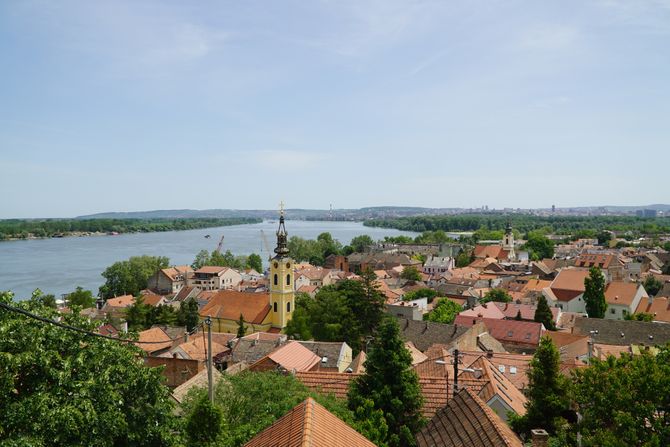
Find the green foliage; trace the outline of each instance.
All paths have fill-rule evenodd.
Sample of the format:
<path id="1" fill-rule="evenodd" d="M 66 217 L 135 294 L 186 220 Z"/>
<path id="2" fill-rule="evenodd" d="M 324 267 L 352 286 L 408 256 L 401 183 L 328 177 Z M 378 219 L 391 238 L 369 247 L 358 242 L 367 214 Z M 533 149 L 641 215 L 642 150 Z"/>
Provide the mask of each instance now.
<path id="1" fill-rule="evenodd" d="M 403 296 L 403 301 L 410 301 L 422 298 L 427 298 L 429 303 L 436 297 L 438 293 L 434 290 L 429 288 L 423 288 L 408 292 Z"/>
<path id="2" fill-rule="evenodd" d="M 37 306 L 43 306 L 55 309 L 57 308 L 56 300 L 54 294 L 44 294 L 39 288 L 34 290 L 30 299 L 33 304 Z"/>
<path id="3" fill-rule="evenodd" d="M 431 312 L 424 314 L 423 320 L 436 322 L 438 323 L 451 324 L 454 322 L 456 316 L 463 310 L 461 306 L 454 302 L 446 298 L 443 298 L 438 301 Z"/>
<path id="4" fill-rule="evenodd" d="M 260 223 L 263 219 L 255 218 L 191 218 L 187 219 L 32 219 L 28 220 L 16 219 L 0 220 L 0 240 L 17 238 L 65 236 L 74 233 L 107 233 L 111 232 L 120 233 L 153 232 L 173 231 L 256 223 Z"/>
<path id="5" fill-rule="evenodd" d="M 576 429 L 581 433 L 583 446 L 663 446 L 670 445 L 670 424 L 667 419 L 670 414 L 670 348 L 667 344 L 656 356 L 646 351 L 634 356 L 624 353 L 618 358 L 611 356 L 604 360 L 593 359 L 591 367 L 574 370 L 574 398 L 577 408 L 583 419 Z"/>
<path id="6" fill-rule="evenodd" d="M 642 321 L 647 322 L 653 322 L 654 318 L 654 315 L 647 313 L 635 313 L 631 314 L 627 314 L 624 316 L 624 320 Z"/>
<path id="7" fill-rule="evenodd" d="M 289 238 L 288 244 L 288 248 L 292 258 L 299 262 L 306 261 L 313 265 L 323 266 L 326 258 L 332 254 L 342 254 L 344 251 L 341 243 L 337 240 L 333 239 L 331 233 L 325 232 L 318 235 L 317 240 L 306 239 L 295 236 Z"/>
<path id="8" fill-rule="evenodd" d="M 464 250 L 457 255 L 455 262 L 457 268 L 462 268 L 467 266 L 474 261 L 474 253 L 473 251 L 469 251 L 469 252 Z"/>
<path id="9" fill-rule="evenodd" d="M 612 238 L 612 232 L 608 231 L 603 230 L 603 231 L 598 232 L 597 236 L 598 244 L 601 245 L 608 245 Z"/>
<path id="10" fill-rule="evenodd" d="M 95 298 L 91 290 L 85 290 L 81 287 L 77 286 L 75 291 L 68 294 L 66 299 L 69 306 L 78 306 L 83 309 L 93 307 L 95 304 Z"/>
<path id="11" fill-rule="evenodd" d="M 138 295 L 134 303 L 126 308 L 125 315 L 129 331 L 142 331 L 156 325 L 172 326 L 176 324 L 178 320 L 178 316 L 173 307 L 167 305 L 151 306 L 145 303 L 143 295 Z"/>
<path id="12" fill-rule="evenodd" d="M 419 244 L 440 244 L 445 243 L 454 242 L 454 240 L 448 236 L 443 230 L 436 230 L 434 231 L 425 231 L 414 239 L 414 243 Z"/>
<path id="13" fill-rule="evenodd" d="M 648 275 L 643 284 L 643 286 L 646 292 L 651 296 L 656 296 L 663 286 L 662 282 L 652 275 Z"/>
<path id="14" fill-rule="evenodd" d="M 262 259 L 259 254 L 253 253 L 247 257 L 247 263 L 246 267 L 255 270 L 256 272 L 263 273 L 263 268 Z"/>
<path id="15" fill-rule="evenodd" d="M 537 322 L 542 323 L 546 329 L 551 330 L 556 330 L 556 328 L 553 320 L 553 316 L 550 308 L 545 297 L 541 294 L 538 299 L 537 304 L 536 310 L 534 316 L 534 321 Z"/>
<path id="16" fill-rule="evenodd" d="M 347 280 L 324 287 L 318 292 L 313 300 L 307 297 L 297 301 L 297 307 L 285 331 L 289 335 L 296 338 L 305 339 L 313 338 L 318 341 L 344 341 L 351 346 L 355 353 L 362 349 L 364 339 L 372 334 L 381 320 L 383 313 L 385 301 L 383 295 L 379 292 L 375 275 L 371 270 L 367 270 L 361 274 L 361 281 Z"/>
<path id="17" fill-rule="evenodd" d="M 178 311 L 177 312 L 177 324 L 181 326 L 186 326 L 188 332 L 191 332 L 198 325 L 200 317 L 199 314 L 199 309 L 196 299 L 190 298 L 181 303 Z"/>
<path id="18" fill-rule="evenodd" d="M 527 241 L 524 248 L 529 251 L 530 258 L 533 260 L 539 260 L 547 258 L 553 258 L 554 254 L 554 243 L 538 231 L 530 231 L 527 236 Z"/>
<path id="19" fill-rule="evenodd" d="M 246 334 L 247 328 L 244 323 L 245 323 L 244 318 L 242 313 L 240 313 L 240 316 L 238 321 L 238 325 L 237 334 L 236 333 L 237 338 L 241 338 L 245 336 Z"/>
<path id="20" fill-rule="evenodd" d="M 543 428 L 553 435 L 565 425 L 565 419 L 570 407 L 570 402 L 568 394 L 569 388 L 569 383 L 567 378 L 560 373 L 560 358 L 558 350 L 549 336 L 543 336 L 540 341 L 539 345 L 530 363 L 530 367 L 527 373 L 529 381 L 526 394 L 528 398 L 526 414 L 522 416 L 514 415 L 510 420 L 512 428 L 518 433 L 528 435 L 533 428 Z"/>
<path id="21" fill-rule="evenodd" d="M 508 303 L 512 301 L 512 298 L 506 290 L 498 288 L 495 288 L 488 291 L 480 301 L 483 303 L 492 302 L 490 301 L 497 302 Z"/>
<path id="22" fill-rule="evenodd" d="M 100 287 L 100 295 L 105 299 L 126 294 L 136 295 L 142 290 L 148 288 L 148 279 L 159 270 L 169 266 L 169 259 L 165 257 L 144 256 L 140 256 L 132 257 L 125 261 L 120 261 L 113 264 L 105 270 L 102 275 L 106 280 L 104 285 Z"/>
<path id="23" fill-rule="evenodd" d="M 421 281 L 422 277 L 420 271 L 415 266 L 411 265 L 406 265 L 403 269 L 400 275 L 402 279 L 413 281 Z"/>
<path id="24" fill-rule="evenodd" d="M 370 236 L 366 235 L 361 235 L 353 238 L 350 242 L 349 247 L 351 248 L 351 252 L 356 252 L 361 253 L 366 251 L 369 247 L 373 246 L 375 242 Z"/>
<path id="25" fill-rule="evenodd" d="M 194 404 L 192 410 L 186 419 L 185 432 L 190 445 L 195 446 L 210 445 L 219 440 L 223 430 L 223 412 L 221 408 L 215 404 L 212 404 L 207 395 L 201 395 Z"/>
<path id="26" fill-rule="evenodd" d="M 415 445 L 414 433 L 418 432 L 425 421 L 421 415 L 422 397 L 417 375 L 411 365 L 412 359 L 401 338 L 397 322 L 392 317 L 386 317 L 380 325 L 365 362 L 366 372 L 351 383 L 349 393 L 349 408 L 354 409 L 366 405 L 368 400 L 374 404 L 374 409 L 381 411 L 388 427 L 388 431 L 385 441 L 390 447 Z"/>
<path id="27" fill-rule="evenodd" d="M 291 318 L 284 329 L 284 333 L 288 335 L 290 338 L 300 340 L 308 340 L 312 339 L 312 335 L 310 327 L 310 311 L 309 307 L 314 300 L 309 295 L 302 293 L 296 293 L 295 300 L 295 310 Z"/>
<path id="28" fill-rule="evenodd" d="M 403 244 L 410 244 L 414 243 L 414 241 L 411 237 L 403 235 L 398 235 L 400 236 L 385 236 L 384 238 L 384 242 L 388 243 Z"/>
<path id="29" fill-rule="evenodd" d="M 169 389 L 161 384 L 163 379 L 159 369 L 145 367 L 141 358 L 143 352 L 132 345 L 93 337 L 26 318 L 16 313 L 0 310 L 0 421 L 0 443 L 12 445 L 49 446 L 167 446 L 179 444 L 179 435 L 174 432 L 175 426 Z M 50 319 L 56 318 L 56 311 L 32 301 L 14 302 L 10 293 L 1 293 L 0 301 Z M 74 313 L 61 316 L 66 324 L 92 331 L 96 328 L 88 320 Z"/>
<path id="30" fill-rule="evenodd" d="M 217 384 L 215 391 L 215 404 L 222 409 L 224 423 L 220 427 L 221 431 L 217 439 L 217 445 L 223 447 L 241 446 L 308 397 L 312 397 L 331 412 L 354 428 L 358 428 L 354 421 L 352 412 L 348 410 L 345 403 L 331 396 L 324 396 L 310 391 L 292 375 L 284 375 L 273 372 L 245 372 L 232 376 L 227 376 Z M 197 403 L 206 396 L 206 389 L 195 389 L 188 394 L 183 406 L 187 420 L 194 414 Z"/>
<path id="31" fill-rule="evenodd" d="M 405 231 L 429 231 L 442 230 L 446 232 L 461 231 L 475 231 L 481 239 L 501 239 L 503 230 L 509 221 L 516 230 L 525 233 L 536 230 L 558 234 L 596 237 L 597 232 L 605 229 L 619 232 L 630 231 L 634 237 L 670 233 L 670 225 L 666 218 L 645 219 L 634 216 L 553 216 L 509 215 L 497 213 L 488 214 L 468 214 L 371 219 L 365 221 L 364 225 L 374 227 L 393 228 Z"/>
<path id="32" fill-rule="evenodd" d="M 221 253 L 214 249 L 211 253 L 206 250 L 201 250 L 196 256 L 191 266 L 195 270 L 199 269 L 204 266 L 214 266 L 227 267 L 239 270 L 242 270 L 250 267 L 250 257 L 254 257 L 252 261 L 255 265 L 260 260 L 260 256 L 253 254 L 248 257 L 244 256 L 236 256 L 229 250 Z M 262 272 L 262 260 L 261 263 L 261 269 L 256 271 Z"/>
<path id="33" fill-rule="evenodd" d="M 591 318 L 604 318 L 607 307 L 607 304 L 605 298 L 605 278 L 601 271 L 598 267 L 591 267 L 589 271 L 589 276 L 584 279 L 585 291 L 583 296 L 585 303 L 587 315 Z"/>

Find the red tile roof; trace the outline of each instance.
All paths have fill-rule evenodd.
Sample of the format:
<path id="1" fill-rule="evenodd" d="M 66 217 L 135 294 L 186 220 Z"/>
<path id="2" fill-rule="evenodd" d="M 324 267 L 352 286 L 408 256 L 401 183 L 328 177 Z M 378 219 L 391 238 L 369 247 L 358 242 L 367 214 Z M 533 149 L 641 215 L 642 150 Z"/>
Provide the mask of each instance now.
<path id="1" fill-rule="evenodd" d="M 558 300 L 567 302 L 584 293 L 585 289 L 584 282 L 585 278 L 589 276 L 589 271 L 586 269 L 562 269 L 551 284 L 550 288 Z"/>
<path id="2" fill-rule="evenodd" d="M 243 446 L 247 447 L 375 447 L 374 444 L 316 402 L 311 398 L 307 398 L 305 401 L 295 407 L 269 427 L 257 435 Z"/>
<path id="3" fill-rule="evenodd" d="M 619 281 L 612 281 L 607 286 L 605 293 L 606 303 L 611 304 L 629 306 L 632 304 L 635 297 L 640 286 L 639 284 L 635 283 Z"/>
<path id="4" fill-rule="evenodd" d="M 471 327 L 478 321 L 482 321 L 486 326 L 490 335 L 502 343 L 511 343 L 537 346 L 543 332 L 541 323 L 526 321 L 489 319 L 485 318 L 475 318 L 458 315 L 453 323 L 459 326 Z"/>
<path id="5" fill-rule="evenodd" d="M 203 317 L 209 316 L 216 318 L 234 320 L 238 320 L 241 313 L 245 321 L 254 324 L 261 324 L 270 311 L 269 298 L 269 294 L 265 293 L 254 293 L 240 292 L 228 290 L 217 291 L 208 302 L 198 313 Z"/>
<path id="6" fill-rule="evenodd" d="M 649 303 L 649 298 L 642 298 L 637 308 L 636 313 L 648 313 L 654 316 L 654 321 L 665 322 L 670 323 L 670 298 L 666 297 L 655 297 L 651 303 Z"/>
<path id="7" fill-rule="evenodd" d="M 125 308 L 135 303 L 135 298 L 131 295 L 125 295 L 108 299 L 107 299 L 105 303 L 105 307 Z"/>
<path id="8" fill-rule="evenodd" d="M 288 371 L 308 371 L 321 361 L 321 357 L 315 354 L 310 350 L 303 346 L 298 341 L 292 341 L 271 352 L 267 357 Z"/>

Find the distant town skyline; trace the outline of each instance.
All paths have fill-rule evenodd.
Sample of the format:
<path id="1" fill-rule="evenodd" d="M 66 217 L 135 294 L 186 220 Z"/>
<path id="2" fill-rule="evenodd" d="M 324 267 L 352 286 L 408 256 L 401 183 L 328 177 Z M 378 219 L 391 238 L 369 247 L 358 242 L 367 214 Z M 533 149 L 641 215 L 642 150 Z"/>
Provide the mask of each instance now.
<path id="1" fill-rule="evenodd" d="M 93 2 L 8 1 L 0 3 L 0 63 L 3 68 L 0 96 L 0 218 L 70 217 L 101 212 L 170 209 L 275 209 L 283 199 L 288 208 L 328 209 L 390 205 L 441 208 L 541 208 L 668 203 L 666 169 L 670 164 L 670 62 L 667 45 L 670 34 L 670 2 L 657 0 L 529 2 L 406 1 L 398 0 L 322 2 Z"/>

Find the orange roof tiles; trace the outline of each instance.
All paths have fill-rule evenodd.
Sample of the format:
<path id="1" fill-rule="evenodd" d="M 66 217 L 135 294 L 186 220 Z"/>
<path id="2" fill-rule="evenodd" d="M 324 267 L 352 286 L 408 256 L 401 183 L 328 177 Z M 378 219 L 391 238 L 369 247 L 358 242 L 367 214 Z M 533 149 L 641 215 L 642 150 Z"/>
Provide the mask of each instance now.
<path id="1" fill-rule="evenodd" d="M 161 268 L 161 272 L 171 280 L 174 281 L 180 276 L 184 276 L 188 273 L 193 271 L 190 266 L 185 265 L 183 266 L 176 266 L 168 268 L 162 269 Z"/>
<path id="2" fill-rule="evenodd" d="M 241 313 L 245 321 L 254 324 L 261 324 L 270 311 L 269 298 L 269 294 L 265 293 L 254 293 L 240 292 L 228 290 L 223 290 L 217 292 L 209 298 L 208 302 L 198 313 L 204 317 L 209 315 L 214 318 L 234 320 L 238 320 Z"/>
<path id="3" fill-rule="evenodd" d="M 612 281 L 607 286 L 605 292 L 605 298 L 608 304 L 622 305 L 629 306 L 631 305 L 635 297 L 640 286 L 635 283 L 619 281 Z"/>
<path id="4" fill-rule="evenodd" d="M 458 315 L 454 322 L 455 325 L 469 327 L 480 321 L 484 322 L 491 336 L 503 343 L 514 343 L 526 345 L 533 345 L 535 346 L 539 344 L 539 340 L 543 332 L 541 323 L 527 321 L 507 320 L 501 320 L 485 318 L 475 318 L 466 316 Z"/>
<path id="5" fill-rule="evenodd" d="M 196 273 L 213 274 L 217 274 L 217 275 L 229 269 L 228 267 L 212 266 L 202 266 L 200 269 L 196 270 Z"/>
<path id="6" fill-rule="evenodd" d="M 135 303 L 135 299 L 133 295 L 125 295 L 117 297 L 111 298 L 106 300 L 105 306 L 119 308 L 124 308 L 129 306 Z"/>
<path id="7" fill-rule="evenodd" d="M 172 346 L 172 341 L 169 335 L 164 330 L 159 327 L 153 327 L 139 333 L 139 341 L 143 343 L 137 343 L 137 346 L 146 352 L 150 353 L 159 350 L 168 348 Z"/>
<path id="8" fill-rule="evenodd" d="M 651 303 L 649 298 L 644 298 L 643 296 L 635 312 L 638 313 L 647 313 L 653 315 L 654 321 L 666 322 L 670 322 L 670 298 L 666 297 L 655 297 Z"/>
<path id="9" fill-rule="evenodd" d="M 243 446 L 248 447 L 268 447 L 273 446 L 280 447 L 375 447 L 373 443 L 317 403 L 311 398 L 307 398 L 305 401 L 295 407 L 269 427 L 256 436 Z"/>
<path id="10" fill-rule="evenodd" d="M 267 357 L 288 371 L 307 371 L 309 370 L 321 361 L 321 358 L 305 347 L 296 341 L 291 341 L 267 355 Z"/>
<path id="11" fill-rule="evenodd" d="M 558 300 L 563 301 L 570 301 L 585 291 L 584 280 L 589 275 L 589 271 L 586 269 L 562 269 L 551 284 L 550 288 Z"/>

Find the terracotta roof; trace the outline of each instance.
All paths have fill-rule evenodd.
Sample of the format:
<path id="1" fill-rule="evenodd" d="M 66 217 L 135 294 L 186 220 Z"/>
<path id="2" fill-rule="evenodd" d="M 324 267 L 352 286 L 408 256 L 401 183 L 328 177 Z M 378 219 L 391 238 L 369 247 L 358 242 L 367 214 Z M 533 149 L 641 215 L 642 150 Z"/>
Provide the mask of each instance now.
<path id="1" fill-rule="evenodd" d="M 108 299 L 107 299 L 105 303 L 105 307 L 125 308 L 135 303 L 135 299 L 133 295 L 125 295 Z"/>
<path id="2" fill-rule="evenodd" d="M 115 337 L 118 336 L 119 331 L 112 325 L 108 323 L 102 325 L 98 327 L 98 333 L 103 334 L 101 335 L 106 335 Z"/>
<path id="3" fill-rule="evenodd" d="M 638 313 L 647 313 L 653 315 L 654 321 L 666 322 L 670 322 L 670 298 L 666 297 L 659 297 L 653 298 L 653 302 L 649 303 L 650 299 L 643 297 L 640 302 L 635 312 Z"/>
<path id="4" fill-rule="evenodd" d="M 240 292 L 229 290 L 222 290 L 213 295 L 205 305 L 198 313 L 204 317 L 208 315 L 214 318 L 226 319 L 238 321 L 240 314 L 242 314 L 246 322 L 254 324 L 261 324 L 270 311 L 269 298 L 269 294 L 265 293 L 254 293 Z"/>
<path id="5" fill-rule="evenodd" d="M 493 303 L 484 303 L 486 304 L 479 305 L 471 309 L 460 312 L 459 315 L 469 317 L 480 317 L 497 319 L 501 319 L 505 318 L 505 315 L 500 308 Z"/>
<path id="6" fill-rule="evenodd" d="M 478 258 L 491 258 L 500 259 L 507 258 L 507 252 L 499 245 L 476 245 L 474 249 L 474 256 Z"/>
<path id="7" fill-rule="evenodd" d="M 536 305 L 510 303 L 492 303 L 501 310 L 506 318 L 511 319 L 516 318 L 517 314 L 521 311 L 521 319 L 533 321 L 537 307 Z M 551 307 L 550 309 L 553 317 L 553 321 L 556 322 L 558 318 L 560 309 L 556 307 Z"/>
<path id="8" fill-rule="evenodd" d="M 635 297 L 640 286 L 639 284 L 635 283 L 619 281 L 612 281 L 607 286 L 605 292 L 605 298 L 608 304 L 629 306 L 632 304 Z"/>
<path id="9" fill-rule="evenodd" d="M 313 371 L 300 371 L 296 373 L 296 378 L 309 388 L 314 391 L 324 394 L 330 394 L 340 399 L 346 399 L 349 385 L 349 383 L 362 374 Z M 427 417 L 432 417 L 438 410 L 446 405 L 447 397 L 447 377 L 425 376 L 427 377 L 419 376 L 419 382 L 424 400 L 422 411 L 423 415 Z"/>
<path id="10" fill-rule="evenodd" d="M 486 385 L 477 393 L 480 398 L 488 404 L 492 399 L 496 398 L 503 402 L 513 411 L 519 415 L 524 415 L 526 411 L 525 405 L 527 401 L 526 397 L 520 391 L 487 357 L 481 356 L 468 366 L 477 371 L 481 371 L 482 375 L 479 378 L 487 381 Z M 464 371 L 460 374 L 459 381 L 467 377 L 478 378 L 474 373 Z"/>
<path id="11" fill-rule="evenodd" d="M 365 372 L 365 368 L 364 364 L 367 359 L 367 356 L 364 351 L 360 351 L 358 355 L 354 358 L 349 366 L 353 373 L 361 373 Z"/>
<path id="12" fill-rule="evenodd" d="M 152 293 L 148 293 L 143 295 L 144 303 L 153 307 L 155 307 L 165 301 L 165 299 L 163 296 Z"/>
<path id="13" fill-rule="evenodd" d="M 321 361 L 321 357 L 313 353 L 313 352 L 296 341 L 291 341 L 267 355 L 267 357 L 288 371 L 308 371 Z M 253 365 L 249 368 L 253 369 Z M 263 360 L 260 358 L 259 362 Z"/>
<path id="14" fill-rule="evenodd" d="M 502 343 L 512 343 L 537 346 L 543 332 L 541 323 L 526 321 L 489 319 L 485 318 L 476 318 L 458 315 L 453 323 L 459 326 L 469 327 L 480 321 L 484 322 L 490 335 Z"/>
<path id="15" fill-rule="evenodd" d="M 153 327 L 139 333 L 139 341 L 144 343 L 138 343 L 137 346 L 148 353 L 168 348 L 172 346 L 172 341 L 167 333 L 161 327 Z M 149 344 L 145 342 L 153 342 Z"/>
<path id="16" fill-rule="evenodd" d="M 541 292 L 545 288 L 550 286 L 552 281 L 545 280 L 531 279 L 524 286 L 521 291 L 526 293 L 531 292 Z"/>
<path id="17" fill-rule="evenodd" d="M 446 407 L 438 412 L 432 420 L 416 435 L 417 447 L 433 447 L 437 446 L 456 447 L 468 446 L 473 447 L 523 447 L 523 443 L 501 419 L 478 397 L 470 390 L 464 389 L 451 399 Z"/>
<path id="18" fill-rule="evenodd" d="M 586 269 L 562 269 L 551 284 L 550 288 L 558 300 L 563 301 L 569 301 L 584 293 L 585 289 L 584 282 L 585 278 L 589 276 L 589 271 Z"/>
<path id="19" fill-rule="evenodd" d="M 187 342 L 182 343 L 170 350 L 171 355 L 177 354 L 177 357 L 195 360 L 206 361 L 206 341 L 203 334 L 196 337 L 193 337 Z M 215 356 L 229 349 L 228 347 L 214 341 L 212 343 L 212 355 Z"/>
<path id="20" fill-rule="evenodd" d="M 272 446 L 281 447 L 375 447 L 374 444 L 316 402 L 311 398 L 307 398 L 305 401 L 295 407 L 269 427 L 245 444 L 245 447 L 268 447 Z"/>
<path id="21" fill-rule="evenodd" d="M 217 275 L 229 269 L 228 267 L 214 266 L 202 266 L 201 268 L 195 271 L 195 273 L 213 274 L 217 274 Z"/>
<path id="22" fill-rule="evenodd" d="M 596 266 L 601 268 L 606 269 L 617 262 L 617 256 L 610 254 L 581 254 L 575 261 L 575 267 L 589 267 Z"/>
<path id="23" fill-rule="evenodd" d="M 424 361 L 428 358 L 425 354 L 418 350 L 411 341 L 407 341 L 409 342 L 405 342 L 405 346 L 408 351 L 409 351 L 412 358 L 412 364 L 413 366 L 420 363 Z"/>
<path id="24" fill-rule="evenodd" d="M 193 271 L 191 267 L 187 265 L 182 266 L 176 266 L 168 268 L 162 269 L 161 268 L 161 272 L 171 280 L 175 281 L 178 276 L 183 275 L 185 279 L 186 274 Z"/>

